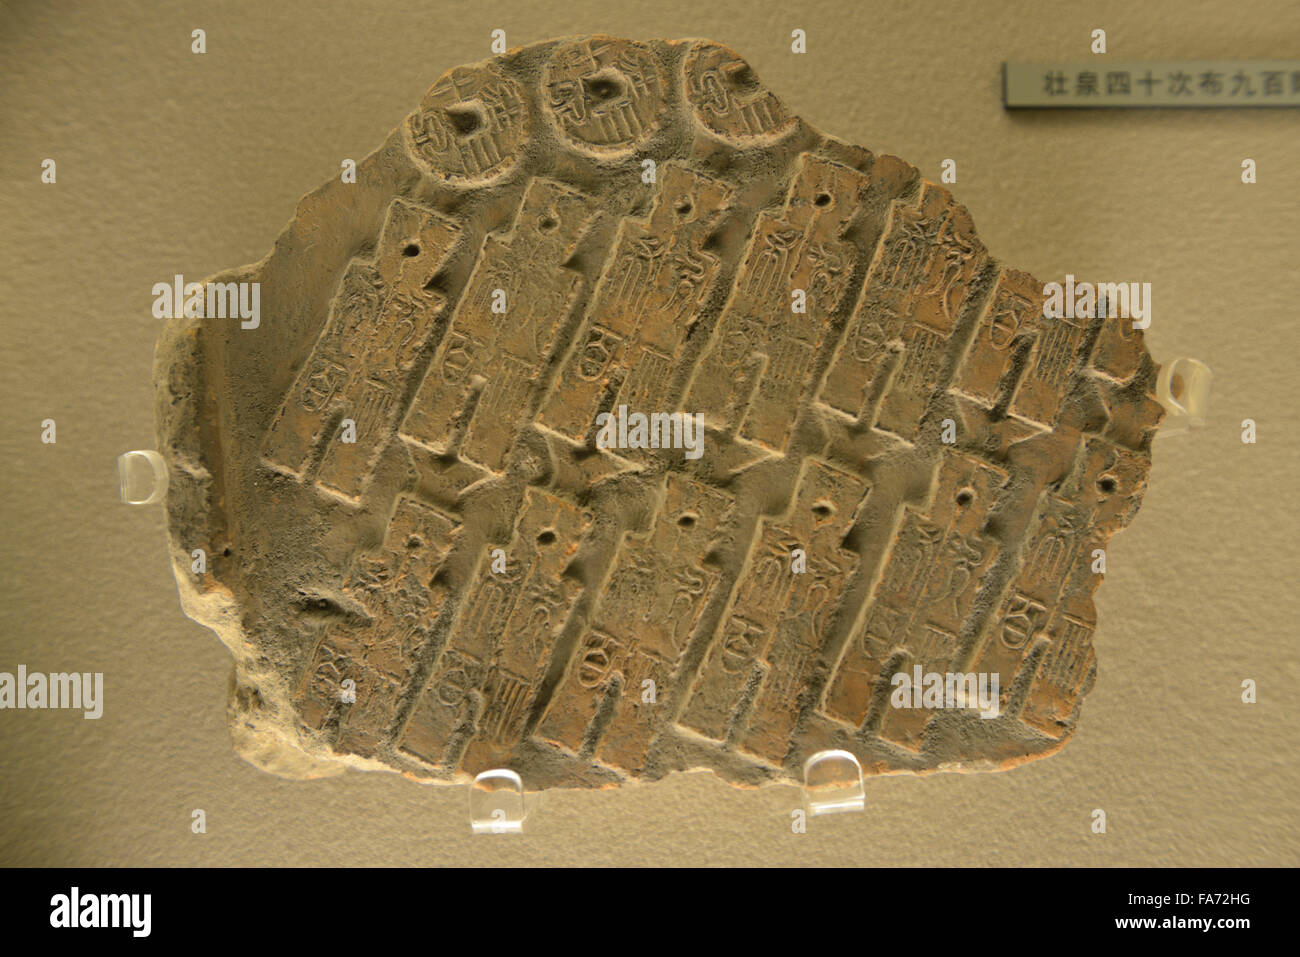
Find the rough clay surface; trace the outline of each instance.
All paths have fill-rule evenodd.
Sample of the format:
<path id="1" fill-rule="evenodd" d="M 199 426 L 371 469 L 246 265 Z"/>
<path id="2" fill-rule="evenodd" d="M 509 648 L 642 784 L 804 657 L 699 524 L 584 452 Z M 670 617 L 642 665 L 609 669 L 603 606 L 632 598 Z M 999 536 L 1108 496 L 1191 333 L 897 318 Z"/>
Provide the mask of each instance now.
<path id="1" fill-rule="evenodd" d="M 307 197 L 266 260 L 209 281 L 261 283 L 261 326 L 242 330 L 238 318 L 170 321 L 156 353 L 160 447 L 170 466 L 169 538 L 185 613 L 214 629 L 235 655 L 229 722 L 240 754 L 274 773 L 307 778 L 351 767 L 395 769 L 420 780 L 460 781 L 492 766 L 517 769 L 528 787 L 598 787 L 702 766 L 741 786 L 798 778 L 805 757 L 828 747 L 855 752 L 867 773 L 1008 767 L 1060 748 L 1095 677 L 1092 556 L 1139 508 L 1161 411 L 1153 396 L 1156 367 L 1127 321 L 1044 319 L 1042 282 L 993 261 L 953 197 L 901 160 L 835 141 L 792 116 L 734 52 L 708 41 L 638 42 L 597 36 L 546 42 L 444 74 L 401 128 L 358 167 L 356 184 L 333 181 Z M 1002 713 L 890 707 L 890 675 L 922 670 L 998 673 Z M 596 415 L 617 410 L 703 414 L 704 450 L 598 448 Z M 208 554 L 206 571 L 192 572 L 194 548 Z M 792 571 L 792 550 L 805 550 L 806 571 Z"/>

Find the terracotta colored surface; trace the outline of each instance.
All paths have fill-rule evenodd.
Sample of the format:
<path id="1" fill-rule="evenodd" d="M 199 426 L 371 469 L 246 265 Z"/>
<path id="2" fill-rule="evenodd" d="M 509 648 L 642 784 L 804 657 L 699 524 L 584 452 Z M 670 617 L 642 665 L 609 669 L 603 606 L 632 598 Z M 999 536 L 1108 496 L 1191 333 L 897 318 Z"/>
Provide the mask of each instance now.
<path id="1" fill-rule="evenodd" d="M 217 630 L 237 659 L 231 718 L 242 754 L 277 774 L 314 776 L 353 763 L 440 781 L 509 766 L 535 786 L 598 786 L 702 766 L 739 785 L 795 778 L 810 753 L 843 747 L 872 772 L 1005 767 L 1060 748 L 1094 678 L 1094 553 L 1134 516 L 1146 486 L 1151 437 L 1162 412 L 1152 396 L 1156 368 L 1126 319 L 1045 319 L 1042 283 L 993 260 L 955 199 L 902 161 L 828 138 L 790 114 L 736 54 L 709 41 L 641 42 L 599 37 L 548 42 L 446 73 L 387 144 L 357 167 L 357 183 L 331 182 L 308 197 L 268 260 L 215 281 L 260 283 L 263 318 L 255 330 L 213 318 L 171 321 L 158 350 L 160 437 L 173 471 L 168 506 L 176 572 L 188 613 Z M 891 676 L 916 670 L 996 676 L 996 718 L 963 706 L 896 707 L 889 698 Z M 701 446 L 666 419 L 651 448 L 600 440 L 601 414 L 686 413 L 704 425 Z M 212 551 L 212 568 L 193 574 L 192 548 Z"/>
<path id="2" fill-rule="evenodd" d="M 1300 595 L 1292 585 L 1300 524 L 1288 502 L 1300 462 L 1294 303 L 1300 290 L 1293 260 L 1300 199 L 1293 182 L 1295 115 L 1287 110 L 1004 112 L 999 99 L 1001 61 L 1087 58 L 1090 31 L 1105 27 L 1114 57 L 1290 56 L 1300 40 L 1292 2 L 1268 0 L 1247 8 L 1217 0 L 1014 2 L 1003 8 L 920 0 L 902 5 L 819 0 L 782 10 L 742 0 L 637 4 L 484 1 L 435 16 L 426 0 L 394 0 L 373 10 L 338 0 L 227 4 L 126 0 L 111 5 L 7 4 L 0 12 L 0 163 L 9 175 L 0 196 L 4 403 L 0 668 L 104 672 L 106 707 L 98 722 L 74 712 L 0 711 L 0 862 L 33 865 L 856 865 L 1294 865 L 1300 861 L 1294 638 Z M 178 607 L 162 507 L 130 508 L 117 502 L 116 454 L 156 445 L 152 361 L 160 323 L 150 315 L 150 286 L 179 272 L 194 280 L 264 256 L 302 195 L 385 141 L 446 67 L 487 57 L 490 31 L 502 27 L 513 46 L 569 33 L 711 37 L 741 52 L 791 112 L 845 140 L 906 158 L 933 181 L 949 156 L 960 168 L 955 192 L 995 256 L 1046 281 L 1065 276 L 1153 281 L 1157 308 L 1145 342 L 1159 363 L 1193 355 L 1215 369 L 1206 428 L 1157 443 L 1138 523 L 1111 540 L 1094 641 L 1099 671 L 1067 748 L 1007 773 L 878 776 L 868 781 L 866 812 L 814 819 L 803 835 L 790 832 L 796 787 L 737 790 L 710 772 L 671 775 L 632 787 L 547 791 L 522 838 L 471 835 L 464 788 L 419 788 L 394 773 L 344 774 L 305 783 L 268 775 L 235 755 L 224 707 L 232 653 Z M 58 445 L 39 444 L 39 422 L 58 419 Z M 40 159 L 58 159 L 58 185 L 40 183 Z M 790 29 L 808 30 L 809 53 L 791 54 Z M 207 56 L 189 52 L 193 28 L 208 29 Z M 1244 156 L 1259 162 L 1259 184 L 1240 183 Z M 1259 444 L 1240 442 L 1244 417 L 1259 422 Z M 1245 678 L 1259 683 L 1258 703 L 1240 701 Z M 1108 834 L 1091 832 L 1095 808 L 1107 811 Z M 206 810 L 207 834 L 193 834 L 191 813 Z"/>

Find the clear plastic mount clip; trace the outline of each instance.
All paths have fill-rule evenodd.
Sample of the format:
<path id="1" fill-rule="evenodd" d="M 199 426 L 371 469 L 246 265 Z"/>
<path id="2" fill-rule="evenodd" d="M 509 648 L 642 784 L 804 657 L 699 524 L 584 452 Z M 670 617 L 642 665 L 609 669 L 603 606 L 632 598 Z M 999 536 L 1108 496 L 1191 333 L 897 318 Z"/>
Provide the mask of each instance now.
<path id="1" fill-rule="evenodd" d="M 811 755 L 804 764 L 804 794 L 810 816 L 865 810 L 865 793 L 860 763 L 852 753 L 844 750 L 822 750 Z"/>
<path id="2" fill-rule="evenodd" d="M 151 450 L 134 450 L 122 454 L 117 458 L 121 501 L 127 504 L 140 506 L 154 504 L 162 500 L 168 485 L 168 474 L 165 460 L 158 452 Z"/>
<path id="3" fill-rule="evenodd" d="M 472 832 L 476 834 L 487 833 L 522 833 L 525 813 L 523 788 L 520 776 L 514 771 L 507 769 L 493 769 L 478 774 L 470 786 L 469 805 Z"/>
<path id="4" fill-rule="evenodd" d="M 1156 397 L 1166 411 L 1166 417 L 1156 432 L 1156 437 L 1166 437 L 1182 434 L 1205 425 L 1210 387 L 1213 377 L 1210 367 L 1199 361 L 1189 358 L 1177 358 L 1161 366 L 1156 385 Z"/>

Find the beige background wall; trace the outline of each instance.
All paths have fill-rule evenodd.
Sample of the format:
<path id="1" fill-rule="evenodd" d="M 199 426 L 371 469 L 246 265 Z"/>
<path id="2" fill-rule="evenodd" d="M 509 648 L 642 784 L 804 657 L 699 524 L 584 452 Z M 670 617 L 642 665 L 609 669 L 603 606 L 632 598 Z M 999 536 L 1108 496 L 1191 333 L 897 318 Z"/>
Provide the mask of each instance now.
<path id="1" fill-rule="evenodd" d="M 0 400 L 0 670 L 104 671 L 107 703 L 98 722 L 71 712 L 0 711 L 0 865 L 403 864 L 1297 864 L 1297 506 L 1300 111 L 1003 113 L 998 96 L 1003 59 L 1088 58 L 1089 30 L 1104 27 L 1116 59 L 1300 56 L 1300 16 L 1292 2 L 1025 3 L 789 3 L 682 0 L 498 2 L 16 3 L 0 4 L 0 324 L 4 345 Z M 115 455 L 153 445 L 151 285 L 178 272 L 195 279 L 263 257 L 305 193 L 379 145 L 445 69 L 487 56 L 490 30 L 501 27 L 513 46 L 571 33 L 712 38 L 735 47 L 794 112 L 839 138 L 906 158 L 936 180 L 943 157 L 958 160 L 957 193 L 995 257 L 1039 276 L 1152 281 L 1155 312 L 1147 341 L 1158 362 L 1184 355 L 1208 361 L 1216 375 L 1208 428 L 1157 442 L 1148 496 L 1135 524 L 1112 542 L 1096 640 L 1100 671 L 1074 740 L 1058 755 L 1006 773 L 869 780 L 867 813 L 815 819 L 806 835 L 789 833 L 796 790 L 736 791 L 701 773 L 605 793 L 550 792 L 523 838 L 470 836 L 464 788 L 424 788 L 387 773 L 288 783 L 261 773 L 233 756 L 224 719 L 229 656 L 212 634 L 182 616 L 166 554 L 161 508 L 129 508 L 116 502 Z M 1259 184 L 1240 184 L 1241 158 L 1258 161 Z M 808 31 L 808 55 L 790 54 L 792 28 Z M 1105 808 L 1110 833 L 1091 835 L 1089 813 Z M 57 445 L 39 443 L 40 421 L 57 419 Z M 1242 418 L 1258 421 L 1258 445 L 1240 443 Z M 43 158 L 58 160 L 57 185 L 39 183 Z M 193 28 L 207 29 L 207 55 L 189 53 Z M 1259 703 L 1240 703 L 1240 682 L 1258 681 Z M 190 833 L 191 809 L 206 810 L 208 834 Z"/>

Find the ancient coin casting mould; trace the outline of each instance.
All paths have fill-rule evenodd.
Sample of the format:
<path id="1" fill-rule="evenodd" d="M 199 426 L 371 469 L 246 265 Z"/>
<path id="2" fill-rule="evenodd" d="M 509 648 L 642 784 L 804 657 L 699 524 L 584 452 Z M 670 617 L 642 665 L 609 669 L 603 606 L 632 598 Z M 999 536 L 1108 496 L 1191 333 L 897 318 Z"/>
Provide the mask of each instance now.
<path id="1" fill-rule="evenodd" d="M 1061 747 L 1094 676 L 1094 551 L 1131 520 L 1143 494 L 1160 408 L 1153 395 L 1158 371 L 1128 320 L 1044 318 L 1043 284 L 990 258 L 963 207 L 905 162 L 831 139 L 792 115 L 732 51 L 711 42 L 590 38 L 544 42 L 444 74 L 417 109 L 355 173 L 310 193 L 266 259 L 208 282 L 261 284 L 259 321 L 196 317 L 169 321 L 157 352 L 160 446 L 169 466 L 168 531 L 185 613 L 214 629 L 235 655 L 229 722 L 245 758 L 280 775 L 313 776 L 351 767 L 396 769 L 416 779 L 465 782 L 491 767 L 517 770 L 527 787 L 595 787 L 702 766 L 739 785 L 796 780 L 810 754 L 838 748 L 857 757 L 866 773 L 1007 767 Z M 190 570 L 195 547 L 211 556 L 201 575 Z"/>

